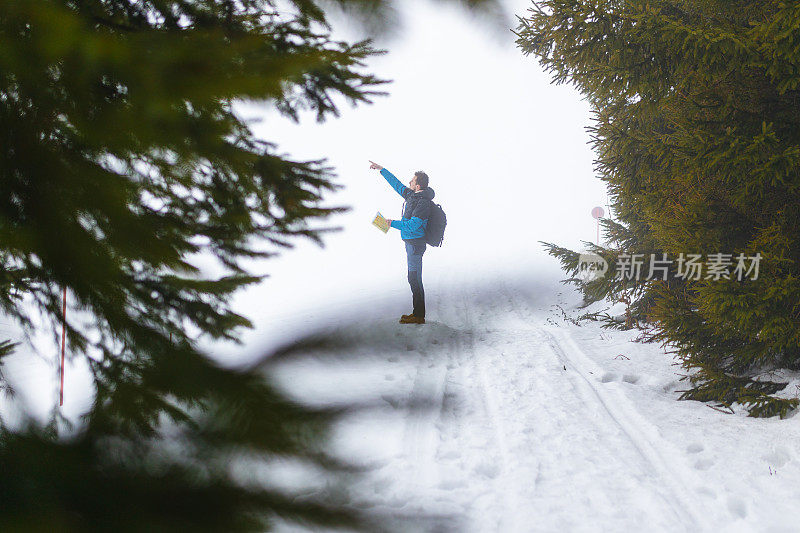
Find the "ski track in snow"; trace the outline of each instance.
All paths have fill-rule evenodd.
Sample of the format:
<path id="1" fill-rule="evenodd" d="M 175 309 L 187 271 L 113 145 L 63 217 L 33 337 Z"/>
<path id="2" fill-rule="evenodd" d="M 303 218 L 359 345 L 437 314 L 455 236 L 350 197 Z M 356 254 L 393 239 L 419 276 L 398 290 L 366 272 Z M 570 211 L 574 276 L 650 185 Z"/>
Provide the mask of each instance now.
<path id="1" fill-rule="evenodd" d="M 542 335 L 542 344 L 546 344 L 566 369 L 564 373 L 569 376 L 577 375 L 576 386 L 582 388 L 581 392 L 588 410 L 600 411 L 611 419 L 612 423 L 616 424 L 637 450 L 651 472 L 668 490 L 663 496 L 681 523 L 690 531 L 705 529 L 701 518 L 702 514 L 691 499 L 687 497 L 687 485 L 680 477 L 681 473 L 669 469 L 659 450 L 664 444 L 659 444 L 652 427 L 640 416 L 623 395 L 609 393 L 599 387 L 596 376 L 602 380 L 602 373 L 580 349 L 568 334 L 558 330 L 553 326 L 539 328 Z M 501 282 L 502 289 L 517 316 L 526 322 L 533 323 L 535 319 L 532 313 L 522 313 L 510 294 L 505 283 Z M 687 477 L 692 473 L 683 472 Z"/>
<path id="2" fill-rule="evenodd" d="M 646 464 L 643 466 L 667 489 L 662 496 L 683 527 L 690 531 L 706 528 L 702 521 L 702 515 L 691 498 L 687 497 L 687 484 L 678 476 L 682 475 L 669 469 L 658 449 L 665 445 L 657 443 L 657 437 L 646 422 L 637 413 L 624 396 L 618 394 L 612 395 L 599 387 L 596 376 L 603 376 L 598 368 L 583 354 L 578 346 L 568 334 L 550 327 L 540 328 L 543 342 L 566 368 L 564 375 L 570 376 L 573 381 L 577 381 L 576 387 L 580 388 L 587 410 L 600 411 L 612 421 L 630 441 Z M 513 298 L 509 296 L 508 300 L 517 316 L 523 320 L 533 322 L 535 318 L 529 313 L 522 313 Z M 505 294 L 510 295 L 504 283 L 500 282 Z M 683 475 L 691 475 L 685 471 Z"/>
<path id="3" fill-rule="evenodd" d="M 748 531 L 748 502 L 722 486 L 721 494 L 707 475 L 714 462 L 699 441 L 684 442 L 664 432 L 664 420 L 657 424 L 641 402 L 641 381 L 668 396 L 675 386 L 632 373 L 611 373 L 588 355 L 594 348 L 588 338 L 598 332 L 574 326 L 542 307 L 552 303 L 554 292 L 533 298 L 499 278 L 489 281 L 490 291 L 450 278 L 450 289 L 429 290 L 427 325 L 406 327 L 385 319 L 353 329 L 356 347 L 363 341 L 366 352 L 378 344 L 389 365 L 376 371 L 390 381 L 402 400 L 388 400 L 388 418 L 362 421 L 341 437 L 342 446 L 358 442 L 353 454 L 367 463 L 370 438 L 383 455 L 351 490 L 353 504 L 394 519 L 392 530 L 441 532 L 654 531 Z M 791 460 L 792 452 L 777 448 L 763 460 L 786 466 Z M 612 343 L 603 357 L 619 348 Z M 436 288 L 435 279 L 425 283 Z"/>

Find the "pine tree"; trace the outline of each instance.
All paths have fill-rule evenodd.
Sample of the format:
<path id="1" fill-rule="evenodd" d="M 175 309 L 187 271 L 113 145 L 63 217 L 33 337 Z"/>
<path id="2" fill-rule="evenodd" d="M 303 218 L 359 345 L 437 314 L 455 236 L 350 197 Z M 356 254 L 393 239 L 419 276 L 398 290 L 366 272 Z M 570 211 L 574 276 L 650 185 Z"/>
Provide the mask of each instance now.
<path id="1" fill-rule="evenodd" d="M 691 370 L 691 385 L 681 398 L 718 402 L 727 407 L 738 401 L 754 416 L 785 415 L 798 405 L 798 399 L 775 395 L 787 385 L 769 380 L 768 372 L 779 367 L 800 368 L 800 231 L 800 133 L 798 108 L 800 76 L 800 5 L 768 1 L 615 1 L 551 0 L 536 3 L 527 16 L 519 19 L 517 44 L 525 54 L 533 54 L 559 83 L 573 83 L 593 106 L 595 121 L 592 131 L 600 178 L 606 183 L 618 223 L 605 221 L 609 242 L 603 257 L 636 254 L 673 259 L 667 279 L 641 279 L 635 286 L 637 313 L 655 329 L 648 338 L 671 347 L 686 369 Z M 675 261 L 682 254 L 701 254 L 706 261 L 711 254 L 731 254 L 733 261 L 727 280 L 703 272 L 700 280 L 681 276 Z M 582 285 L 587 300 L 619 298 L 621 286 L 611 283 Z M 749 258 L 760 254 L 759 274 L 741 280 L 733 273 L 738 255 Z M 550 248 L 570 268 L 566 249 Z"/>
<path id="2" fill-rule="evenodd" d="M 297 458 L 333 473 L 343 468 L 323 452 L 328 424 L 341 410 L 304 408 L 281 396 L 257 369 L 236 371 L 215 366 L 197 347 L 200 338 L 235 340 L 249 321 L 229 307 L 232 294 L 262 279 L 243 268 L 242 260 L 270 257 L 302 237 L 319 243 L 328 228 L 314 224 L 346 208 L 320 206 L 324 194 L 339 187 L 324 159 L 297 161 L 279 152 L 276 144 L 257 139 L 232 107 L 237 100 L 267 102 L 292 120 L 309 110 L 321 121 L 338 114 L 336 98 L 353 105 L 369 103 L 385 82 L 364 71 L 365 61 L 379 53 L 369 39 L 351 43 L 333 40 L 325 9 L 312 0 L 6 0 L 0 8 L 0 309 L 27 327 L 33 327 L 32 314 L 41 312 L 58 323 L 63 289 L 68 291 L 72 309 L 66 324 L 70 355 L 87 359 L 95 380 L 94 404 L 81 427 L 66 440 L 58 437 L 67 422 L 55 415 L 47 428 L 28 420 L 19 428 L 0 427 L 1 523 L 2 530 L 263 530 L 275 515 L 329 525 L 359 523 L 353 515 L 316 498 L 298 501 L 278 490 L 245 483 L 231 472 L 231 464 L 277 457 Z M 334 4 L 379 28 L 392 6 L 390 1 L 340 0 Z M 225 275 L 211 278 L 195 265 L 198 257 L 215 258 Z M 474 8 L 495 10 L 495 2 L 463 2 Z M 14 346 L 0 343 L 0 356 L 6 356 Z M 10 390 L 0 372 L 0 389 Z"/>

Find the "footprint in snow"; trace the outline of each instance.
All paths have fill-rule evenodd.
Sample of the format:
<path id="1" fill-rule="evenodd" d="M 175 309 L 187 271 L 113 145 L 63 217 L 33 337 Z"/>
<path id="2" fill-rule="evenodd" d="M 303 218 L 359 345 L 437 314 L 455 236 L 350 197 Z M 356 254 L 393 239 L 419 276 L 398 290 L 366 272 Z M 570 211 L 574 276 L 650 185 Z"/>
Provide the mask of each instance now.
<path id="1" fill-rule="evenodd" d="M 698 493 L 710 498 L 715 498 L 717 497 L 716 493 L 712 488 L 703 486 L 697 489 Z"/>
<path id="2" fill-rule="evenodd" d="M 744 501 L 737 497 L 728 497 L 727 505 L 731 513 L 739 518 L 744 518 L 748 515 L 747 507 Z"/>
<path id="3" fill-rule="evenodd" d="M 711 459 L 700 459 L 695 463 L 694 468 L 701 471 L 705 471 L 709 469 L 714 465 L 714 461 Z"/>
<path id="4" fill-rule="evenodd" d="M 637 375 L 633 374 L 625 374 L 622 379 L 624 383 L 625 382 L 631 384 L 637 384 L 641 378 Z"/>
<path id="5" fill-rule="evenodd" d="M 769 452 L 762 456 L 762 459 L 766 461 L 774 469 L 781 468 L 791 461 L 791 452 L 786 448 L 782 446 L 776 446 Z"/>
<path id="6" fill-rule="evenodd" d="M 474 472 L 485 477 L 492 479 L 496 478 L 499 475 L 500 471 L 499 467 L 496 464 L 488 462 L 478 463 L 474 469 Z"/>
<path id="7" fill-rule="evenodd" d="M 676 380 L 672 380 L 662 386 L 662 390 L 666 393 L 670 393 L 674 391 L 678 388 L 679 384 L 680 383 Z"/>
<path id="8" fill-rule="evenodd" d="M 614 373 L 606 372 L 601 376 L 600 381 L 603 383 L 609 383 L 617 380 L 618 376 Z"/>
<path id="9" fill-rule="evenodd" d="M 704 450 L 704 446 L 700 443 L 693 443 L 688 446 L 687 447 L 686 451 L 689 453 L 693 454 L 701 452 Z"/>

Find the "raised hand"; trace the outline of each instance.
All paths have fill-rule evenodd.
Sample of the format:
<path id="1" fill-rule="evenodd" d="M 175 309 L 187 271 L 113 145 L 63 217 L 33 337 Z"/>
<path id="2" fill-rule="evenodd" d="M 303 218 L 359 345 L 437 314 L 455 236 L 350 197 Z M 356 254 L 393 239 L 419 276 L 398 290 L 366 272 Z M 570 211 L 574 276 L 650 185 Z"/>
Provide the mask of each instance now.
<path id="1" fill-rule="evenodd" d="M 369 159 L 370 164 L 371 162 L 370 169 L 374 169 L 381 170 L 384 168 L 382 166 L 370 160 Z"/>

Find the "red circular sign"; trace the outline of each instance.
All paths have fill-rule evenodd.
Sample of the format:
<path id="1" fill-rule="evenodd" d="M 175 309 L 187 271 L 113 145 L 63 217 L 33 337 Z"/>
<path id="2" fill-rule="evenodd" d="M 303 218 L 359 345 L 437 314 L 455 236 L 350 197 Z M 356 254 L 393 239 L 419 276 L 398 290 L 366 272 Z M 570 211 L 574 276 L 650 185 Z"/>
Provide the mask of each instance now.
<path id="1" fill-rule="evenodd" d="M 603 217 L 604 215 L 604 210 L 600 206 L 593 208 L 591 212 L 593 218 L 598 219 Z"/>

